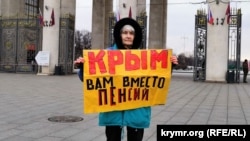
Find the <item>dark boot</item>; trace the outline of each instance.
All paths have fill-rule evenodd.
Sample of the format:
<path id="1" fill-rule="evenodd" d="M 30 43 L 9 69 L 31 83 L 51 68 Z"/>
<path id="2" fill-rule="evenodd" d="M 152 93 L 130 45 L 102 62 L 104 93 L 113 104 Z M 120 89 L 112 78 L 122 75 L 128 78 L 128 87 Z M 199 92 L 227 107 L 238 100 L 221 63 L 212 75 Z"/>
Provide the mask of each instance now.
<path id="1" fill-rule="evenodd" d="M 246 80 L 246 76 L 247 76 L 244 72 L 243 79 L 243 83 L 247 83 Z"/>
<path id="2" fill-rule="evenodd" d="M 144 129 L 133 128 L 131 127 L 127 127 L 127 141 L 142 141 L 144 132 Z"/>
<path id="3" fill-rule="evenodd" d="M 122 128 L 119 126 L 106 126 L 106 130 L 105 131 L 107 139 L 107 141 L 121 141 L 121 134 Z"/>

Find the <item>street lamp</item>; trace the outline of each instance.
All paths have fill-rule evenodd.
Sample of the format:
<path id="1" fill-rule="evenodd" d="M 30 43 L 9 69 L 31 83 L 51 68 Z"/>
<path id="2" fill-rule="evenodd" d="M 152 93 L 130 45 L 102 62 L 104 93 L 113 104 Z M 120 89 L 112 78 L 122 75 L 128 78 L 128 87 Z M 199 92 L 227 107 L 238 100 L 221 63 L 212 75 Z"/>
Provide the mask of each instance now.
<path id="1" fill-rule="evenodd" d="M 188 37 L 184 36 L 182 37 L 181 37 L 184 41 L 184 53 L 185 55 L 185 51 L 186 39 L 188 39 Z"/>

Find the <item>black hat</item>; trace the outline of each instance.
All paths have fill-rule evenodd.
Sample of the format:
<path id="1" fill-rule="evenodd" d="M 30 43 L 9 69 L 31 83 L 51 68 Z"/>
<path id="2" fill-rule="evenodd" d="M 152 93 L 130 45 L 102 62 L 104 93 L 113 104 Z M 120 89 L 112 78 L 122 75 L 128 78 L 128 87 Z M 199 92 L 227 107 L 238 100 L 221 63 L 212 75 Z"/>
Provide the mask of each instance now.
<path id="1" fill-rule="evenodd" d="M 142 40 L 142 30 L 140 26 L 136 21 L 131 18 L 122 18 L 124 19 L 120 19 L 116 24 L 114 28 L 114 39 L 116 44 L 119 50 L 120 49 L 125 49 L 125 48 L 122 43 L 122 40 L 120 35 L 121 29 L 122 29 L 124 25 L 131 25 L 135 30 L 135 36 L 131 50 L 132 49 L 138 49 L 140 47 Z"/>

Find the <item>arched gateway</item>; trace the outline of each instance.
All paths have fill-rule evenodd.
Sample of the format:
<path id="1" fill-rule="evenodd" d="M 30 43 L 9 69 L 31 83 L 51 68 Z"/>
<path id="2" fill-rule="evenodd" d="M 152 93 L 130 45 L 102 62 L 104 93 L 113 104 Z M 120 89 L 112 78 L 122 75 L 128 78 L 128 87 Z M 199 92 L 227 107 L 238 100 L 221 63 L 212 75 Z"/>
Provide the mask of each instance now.
<path id="1" fill-rule="evenodd" d="M 74 48 L 74 33 L 76 0 L 0 0 L 0 63 L 0 71 L 9 72 L 17 72 L 36 73 L 48 75 L 56 73 L 60 73 L 69 74 L 73 72 Z M 150 0 L 150 10 L 149 21 L 152 21 L 152 24 L 145 23 L 145 18 L 141 21 L 142 13 L 145 13 L 146 5 L 146 0 L 140 0 L 130 1 L 124 0 L 119 0 L 118 5 L 121 16 L 121 18 L 128 14 L 130 7 L 132 12 L 132 18 L 137 19 L 142 22 L 143 29 L 146 29 L 145 25 L 149 25 L 149 33 L 148 44 L 149 48 L 166 48 L 167 6 L 167 0 Z M 92 25 L 92 49 L 99 49 L 107 47 L 110 43 L 109 28 L 111 15 L 109 14 L 113 12 L 113 0 L 93 0 Z M 41 56 L 44 66 L 38 67 L 35 62 L 35 58 L 39 51 L 45 54 L 43 59 Z M 146 42 L 144 39 L 144 47 Z"/>
<path id="2" fill-rule="evenodd" d="M 240 72 L 241 38 L 241 9 L 230 8 L 230 1 L 220 1 L 208 0 L 208 13 L 203 10 L 197 10 L 197 13 L 195 17 L 195 29 L 194 64 L 194 68 L 193 77 L 194 81 L 206 81 L 217 82 L 240 83 Z"/>

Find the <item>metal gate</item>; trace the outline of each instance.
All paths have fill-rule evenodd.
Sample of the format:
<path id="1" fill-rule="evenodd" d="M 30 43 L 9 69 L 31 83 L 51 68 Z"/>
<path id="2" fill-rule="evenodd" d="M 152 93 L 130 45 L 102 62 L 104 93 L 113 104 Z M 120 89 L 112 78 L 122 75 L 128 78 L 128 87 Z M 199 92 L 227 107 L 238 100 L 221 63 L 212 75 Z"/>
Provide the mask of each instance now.
<path id="1" fill-rule="evenodd" d="M 206 55 L 207 49 L 207 16 L 204 10 L 197 10 L 197 15 L 195 15 L 195 28 L 194 53 L 194 63 L 193 76 L 193 80 L 196 81 L 203 81 L 207 78 L 205 78 L 206 74 Z"/>
<path id="2" fill-rule="evenodd" d="M 0 71 L 7 72 L 13 72 L 38 73 L 38 68 L 35 59 L 37 53 L 42 50 L 42 32 L 40 32 L 42 27 L 39 24 L 37 19 L 0 19 L 0 32 L 1 36 L 0 37 Z M 66 15 L 66 16 L 60 19 L 60 26 L 59 49 L 59 53 L 58 66 L 60 66 L 61 72 L 65 74 L 72 74 L 73 70 L 74 34 L 74 16 L 70 15 Z"/>
<path id="3" fill-rule="evenodd" d="M 35 19 L 0 19 L 0 35 L 1 33 L 0 40 L 0 71 L 11 72 L 21 72 L 36 73 L 37 71 L 37 66 L 35 62 L 35 56 L 40 49 L 41 47 L 39 43 L 39 30 L 38 21 Z"/>
<path id="4" fill-rule="evenodd" d="M 59 54 L 58 67 L 59 65 L 63 74 L 72 74 L 73 72 L 73 62 L 74 44 L 74 33 L 75 17 L 72 15 L 68 14 L 61 18 L 60 19 L 60 27 L 59 44 Z"/>
<path id="5" fill-rule="evenodd" d="M 228 45 L 228 61 L 227 82 L 230 83 L 239 83 L 240 81 L 240 72 L 241 60 L 240 62 L 241 54 L 241 19 L 242 15 L 241 13 L 241 9 L 231 9 L 230 14 L 229 26 Z"/>
<path id="6" fill-rule="evenodd" d="M 140 12 L 140 15 L 136 17 L 137 22 L 138 22 L 141 27 L 142 31 L 142 42 L 140 48 L 141 49 L 146 49 L 146 45 L 147 39 L 146 41 L 147 37 L 147 17 L 146 12 L 142 12 L 141 14 Z"/>

